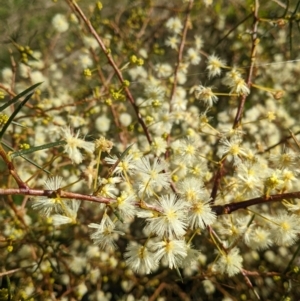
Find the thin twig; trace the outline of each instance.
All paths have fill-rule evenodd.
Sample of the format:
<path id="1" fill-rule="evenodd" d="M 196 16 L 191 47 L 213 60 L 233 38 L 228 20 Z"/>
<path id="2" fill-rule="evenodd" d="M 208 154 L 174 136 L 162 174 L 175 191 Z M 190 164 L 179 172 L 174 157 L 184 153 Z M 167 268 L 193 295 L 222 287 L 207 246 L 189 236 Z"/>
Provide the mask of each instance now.
<path id="1" fill-rule="evenodd" d="M 252 33 L 252 40 L 251 61 L 247 78 L 247 84 L 249 88 L 251 85 L 252 77 L 255 64 L 256 53 L 257 47 L 259 40 L 257 37 L 257 32 L 259 21 L 258 15 L 259 1 L 255 0 L 255 7 L 253 13 L 254 19 Z M 222 163 L 215 174 L 213 188 L 211 193 L 211 197 L 212 199 L 211 204 L 213 204 L 217 195 L 218 190 L 220 182 L 221 182 L 223 171 L 222 173 L 223 167 Z M 242 95 L 240 99 L 240 101 L 235 118 L 233 125 L 233 129 L 236 129 L 240 125 L 242 117 L 247 96 L 246 95 Z"/>
<path id="2" fill-rule="evenodd" d="M 98 34 L 91 23 L 80 8 L 75 1 L 70 0 L 66 0 L 71 8 L 72 8 L 77 12 L 88 28 L 90 32 L 94 37 L 103 51 L 110 65 L 111 65 L 115 72 L 121 84 L 123 85 L 124 81 L 121 71 L 116 64 L 111 54 L 109 49 L 107 49 L 103 41 Z M 124 91 L 136 114 L 138 121 L 142 127 L 148 142 L 151 144 L 152 140 L 150 136 L 150 134 L 146 125 L 139 111 L 139 109 L 135 102 L 135 101 L 128 87 L 124 86 Z"/>
<path id="3" fill-rule="evenodd" d="M 212 206 L 212 210 L 218 215 L 226 214 L 230 214 L 235 211 L 241 209 L 245 209 L 250 206 L 272 202 L 276 202 L 281 201 L 285 199 L 295 199 L 300 198 L 300 191 L 296 191 L 298 192 L 293 192 L 278 194 L 268 196 L 263 196 L 243 201 L 237 203 L 233 203 L 224 205 L 220 205 Z"/>
<path id="4" fill-rule="evenodd" d="M 185 46 L 186 38 L 187 33 L 190 21 L 190 13 L 192 9 L 194 0 L 190 0 L 187 8 L 185 21 L 183 30 L 182 35 L 180 46 L 178 52 L 177 61 L 176 66 L 174 71 L 173 84 L 170 96 L 170 113 L 172 110 L 172 101 L 174 97 L 176 91 L 177 83 L 177 78 L 180 67 L 181 61 L 182 61 L 184 46 Z"/>
<path id="5" fill-rule="evenodd" d="M 18 187 L 26 190 L 30 188 L 23 182 L 19 176 L 16 171 L 13 163 L 9 158 L 6 153 L 1 144 L 0 145 L 0 155 L 4 161 L 10 173 L 18 185 Z"/>
<path id="6" fill-rule="evenodd" d="M 251 57 L 251 61 L 246 82 L 247 82 L 248 87 L 250 88 L 252 80 L 255 63 L 257 47 L 259 42 L 257 35 L 258 26 L 259 22 L 258 12 L 259 6 L 259 1 L 255 0 L 255 7 L 253 13 L 254 20 L 253 24 L 252 33 L 252 42 Z M 240 101 L 233 125 L 233 129 L 237 128 L 240 124 L 242 117 L 247 96 L 244 94 L 243 96 L 242 94 Z"/>
<path id="7" fill-rule="evenodd" d="M 260 296 L 258 294 L 255 290 L 255 289 L 252 284 L 246 273 L 245 274 L 243 269 L 242 268 L 241 272 L 244 278 L 247 285 L 252 291 L 257 299 L 257 300 L 261 300 Z"/>

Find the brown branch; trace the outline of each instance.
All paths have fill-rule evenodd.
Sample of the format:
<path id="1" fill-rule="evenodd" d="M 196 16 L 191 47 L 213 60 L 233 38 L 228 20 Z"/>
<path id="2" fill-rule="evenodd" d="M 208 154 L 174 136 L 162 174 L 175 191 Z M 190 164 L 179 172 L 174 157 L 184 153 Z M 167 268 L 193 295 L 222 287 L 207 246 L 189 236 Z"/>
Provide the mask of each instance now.
<path id="1" fill-rule="evenodd" d="M 259 21 L 258 15 L 259 1 L 255 0 L 255 7 L 253 13 L 254 19 L 252 31 L 252 43 L 251 56 L 251 60 L 250 67 L 248 72 L 247 81 L 246 81 L 249 88 L 250 88 L 252 80 L 253 72 L 255 64 L 256 55 L 257 47 L 259 40 L 257 37 L 257 32 Z M 235 118 L 233 126 L 233 129 L 237 128 L 240 124 L 242 117 L 246 100 L 247 96 L 246 95 L 242 95 L 240 101 L 238 109 Z"/>
<path id="2" fill-rule="evenodd" d="M 114 199 L 82 194 L 70 192 L 59 190 L 55 191 L 51 190 L 46 190 L 32 189 L 27 186 L 19 177 L 15 170 L 12 162 L 8 158 L 2 147 L 0 147 L 0 155 L 4 160 L 7 165 L 10 172 L 19 186 L 19 188 L 0 189 L 0 195 L 21 195 L 38 196 L 55 197 L 58 195 L 62 198 L 70 199 L 74 199 L 94 202 L 99 203 L 111 204 L 116 201 Z M 280 201 L 284 199 L 291 199 L 300 198 L 300 191 L 292 192 L 267 196 L 263 196 L 243 201 L 237 203 L 233 203 L 224 205 L 220 205 L 212 206 L 212 209 L 217 215 L 230 214 L 235 211 L 241 209 L 245 209 L 250 206 L 277 201 Z M 137 202 L 135 205 L 144 209 L 148 209 L 156 211 L 160 211 L 160 209 L 155 206 L 150 205 L 143 202 Z"/>
<path id="3" fill-rule="evenodd" d="M 241 273 L 243 276 L 245 280 L 246 284 L 249 288 L 250 289 L 251 289 L 255 296 L 257 300 L 261 300 L 260 296 L 258 294 L 255 290 L 249 278 L 248 277 L 248 276 L 242 268 Z"/>
<path id="4" fill-rule="evenodd" d="M 186 13 L 186 17 L 180 45 L 178 52 L 177 63 L 174 71 L 174 75 L 173 84 L 170 96 L 170 113 L 172 110 L 172 101 L 174 97 L 177 85 L 177 78 L 180 66 L 182 60 L 183 52 L 186 40 L 186 37 L 190 21 L 190 13 L 192 9 L 193 5 L 193 0 L 190 0 L 188 5 Z"/>
<path id="5" fill-rule="evenodd" d="M 0 155 L 4 161 L 10 173 L 18 185 L 18 187 L 24 189 L 28 189 L 28 187 L 21 179 L 17 173 L 14 167 L 13 163 L 9 158 L 6 153 L 1 144 L 0 145 Z"/>
<path id="6" fill-rule="evenodd" d="M 88 195 L 77 193 L 69 192 L 61 190 L 47 190 L 35 189 L 27 188 L 29 189 L 19 188 L 12 188 L 4 189 L 0 188 L 0 195 L 27 195 L 36 197 L 39 196 L 44 196 L 49 198 L 53 198 L 59 196 L 60 198 L 67 199 L 73 199 L 89 201 L 99 203 L 109 204 L 115 201 L 114 200 L 114 199 L 107 198 L 90 195 Z"/>
<path id="7" fill-rule="evenodd" d="M 213 204 L 214 204 L 215 198 L 216 200 L 217 192 L 219 187 L 223 172 L 223 164 L 222 162 L 217 171 L 214 180 L 213 187 L 210 197 L 211 195 L 211 199 L 210 203 Z"/>
<path id="8" fill-rule="evenodd" d="M 60 190 L 33 189 L 29 188 L 28 189 L 20 188 L 8 188 L 6 189 L 0 188 L 0 195 L 23 195 L 40 196 L 44 196 L 49 198 L 53 198 L 58 196 L 58 195 L 62 198 L 69 199 L 73 199 L 89 201 L 97 203 L 101 203 L 108 204 L 112 203 L 114 200 L 109 198 L 93 196 L 94 195 L 87 195 L 79 193 L 71 192 Z"/>
<path id="9" fill-rule="evenodd" d="M 105 80 L 105 77 L 100 67 L 97 67 L 97 73 L 99 78 L 103 85 L 103 87 L 101 90 L 108 93 L 109 89 L 108 84 L 111 80 L 112 76 L 111 74 L 107 80 Z M 119 129 L 122 127 L 118 118 L 116 109 L 114 104 L 112 104 L 109 106 L 114 120 L 115 126 Z M 119 137 L 119 139 L 125 148 L 126 148 L 127 144 L 126 145 L 126 140 L 124 135 L 121 131 L 117 131 L 117 133 Z M 92 55 L 97 65 L 99 64 L 99 59 L 95 51 L 91 48 L 90 47 L 90 52 Z"/>
<path id="10" fill-rule="evenodd" d="M 233 203 L 224 205 L 220 205 L 212 206 L 212 209 L 217 215 L 228 214 L 240 209 L 246 209 L 246 208 L 254 205 L 267 203 L 271 202 L 280 201 L 284 199 L 295 199 L 300 198 L 300 191 L 296 191 L 298 192 L 292 192 L 273 195 L 268 196 L 263 196 L 243 201 L 237 203 Z"/>
<path id="11" fill-rule="evenodd" d="M 16 93 L 9 88 L 8 88 L 3 84 L 0 83 L 0 89 L 5 91 L 6 93 L 12 97 L 15 97 L 16 95 Z"/>
<path id="12" fill-rule="evenodd" d="M 297 133 L 292 133 L 291 135 L 283 137 L 283 138 L 276 143 L 270 146 L 262 151 L 258 152 L 259 153 L 263 153 L 268 152 L 274 148 L 282 144 L 287 143 L 289 139 L 293 138 L 300 133 L 300 131 L 295 132 Z"/>
<path id="13" fill-rule="evenodd" d="M 171 285 L 165 282 L 162 282 L 156 289 L 152 295 L 150 296 L 149 301 L 157 300 L 157 299 L 162 291 L 167 290 L 172 291 L 178 294 L 178 297 L 181 299 L 179 300 L 184 300 L 189 301 L 190 299 L 189 295 L 182 291 L 180 287 L 174 283 Z"/>
<path id="14" fill-rule="evenodd" d="M 72 8 L 77 12 L 88 28 L 90 32 L 96 40 L 104 53 L 110 65 L 111 65 L 115 72 L 121 84 L 123 85 L 124 81 L 121 71 L 116 64 L 111 54 L 109 49 L 107 49 L 104 43 L 96 31 L 91 23 L 87 18 L 81 9 L 77 4 L 75 1 L 70 0 L 66 0 L 71 8 Z M 139 111 L 139 109 L 135 102 L 135 101 L 128 87 L 124 87 L 124 91 L 136 114 L 138 121 L 142 127 L 148 141 L 150 145 L 152 141 L 150 134 L 144 121 Z"/>
<path id="15" fill-rule="evenodd" d="M 250 271 L 243 269 L 242 270 L 244 275 L 255 277 L 270 276 L 282 276 L 282 273 L 274 272 L 262 272 L 254 271 Z"/>
<path id="16" fill-rule="evenodd" d="M 35 266 L 35 264 L 33 264 L 23 267 L 14 269 L 7 271 L 2 272 L 0 273 L 0 277 L 3 277 L 7 275 L 11 275 L 12 274 L 28 268 L 31 268 Z"/>
<path id="17" fill-rule="evenodd" d="M 24 195 L 36 197 L 42 197 L 42 196 L 50 198 L 54 198 L 59 196 L 62 199 L 73 199 L 98 203 L 109 205 L 116 202 L 116 199 L 108 198 L 100 196 L 88 195 L 84 194 L 65 191 L 59 189 L 57 190 L 47 190 L 27 188 L 12 188 L 4 189 L 0 188 L 0 195 Z M 135 206 L 146 210 L 150 210 L 158 212 L 161 212 L 161 208 L 157 206 L 148 204 L 147 203 L 138 201 L 139 202 L 135 202 Z"/>
<path id="18" fill-rule="evenodd" d="M 257 47 L 259 40 L 257 37 L 257 32 L 259 21 L 258 15 L 259 1 L 255 0 L 255 6 L 253 14 L 254 15 L 254 19 L 252 33 L 252 40 L 251 61 L 250 66 L 247 78 L 247 84 L 250 89 L 255 63 L 256 53 Z M 237 128 L 240 125 L 245 104 L 247 96 L 246 95 L 242 95 L 240 99 L 240 102 L 238 108 L 233 125 L 233 129 Z M 212 201 L 210 202 L 213 204 L 216 197 L 220 182 L 222 178 L 222 169 L 223 165 L 221 165 L 218 169 L 215 176 L 214 181 L 213 188 L 211 194 Z"/>

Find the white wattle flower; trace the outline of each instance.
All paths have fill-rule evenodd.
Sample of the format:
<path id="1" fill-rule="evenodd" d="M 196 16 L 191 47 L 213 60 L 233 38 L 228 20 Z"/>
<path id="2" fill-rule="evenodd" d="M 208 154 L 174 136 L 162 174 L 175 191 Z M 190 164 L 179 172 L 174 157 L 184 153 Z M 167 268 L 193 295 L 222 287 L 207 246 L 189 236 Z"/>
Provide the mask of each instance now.
<path id="1" fill-rule="evenodd" d="M 158 263 L 157 259 L 155 259 L 154 253 L 151 252 L 147 246 L 143 246 L 135 243 L 130 243 L 127 247 L 124 256 L 126 258 L 126 262 L 129 267 L 134 271 L 140 274 L 148 274 L 152 271 L 158 267 Z"/>
<path id="2" fill-rule="evenodd" d="M 182 85 L 186 83 L 187 79 L 187 76 L 185 72 L 181 71 L 179 71 L 177 75 L 177 80 L 178 84 Z"/>
<path id="3" fill-rule="evenodd" d="M 120 212 L 122 217 L 125 218 L 133 218 L 136 213 L 137 210 L 135 204 L 136 200 L 136 196 L 133 194 L 129 194 L 129 195 L 124 192 L 122 192 L 121 197 L 120 195 L 117 199 L 117 207 Z"/>
<path id="4" fill-rule="evenodd" d="M 283 153 L 277 154 L 271 154 L 270 157 L 270 161 L 278 168 L 282 168 L 280 169 L 287 168 L 293 170 L 298 168 L 299 161 L 299 157 L 298 154 L 288 149 Z"/>
<path id="5" fill-rule="evenodd" d="M 81 201 L 77 200 L 71 200 L 73 201 L 65 202 L 63 205 L 63 214 L 56 214 L 52 216 L 53 225 L 57 226 L 70 223 L 72 224 L 76 224 L 77 218 L 77 213 L 81 203 Z"/>
<path id="6" fill-rule="evenodd" d="M 122 160 L 116 157 L 105 157 L 104 160 L 105 160 L 107 164 L 114 166 L 113 174 L 120 175 L 120 176 L 125 177 L 130 173 L 134 172 L 135 168 L 136 170 L 133 154 L 126 154 L 122 159 Z M 117 164 L 116 166 L 114 165 Z"/>
<path id="7" fill-rule="evenodd" d="M 46 197 L 39 197 L 34 199 L 32 206 L 32 208 L 40 211 L 40 213 L 48 217 L 51 216 L 53 224 L 56 226 L 64 224 L 71 223 L 75 224 L 77 217 L 77 212 L 82 201 L 76 200 L 71 200 L 63 199 L 57 196 L 50 198 Z M 55 191 L 61 188 L 62 184 L 62 178 L 58 176 L 49 178 L 45 181 L 45 188 L 48 190 Z"/>
<path id="8" fill-rule="evenodd" d="M 223 84 L 228 86 L 232 86 L 234 82 L 241 78 L 241 73 L 235 68 L 234 67 L 231 71 L 227 72 L 225 76 L 222 80 L 222 82 Z"/>
<path id="9" fill-rule="evenodd" d="M 179 97 L 175 96 L 172 100 L 172 108 L 174 111 L 182 113 L 182 112 L 186 111 L 188 103 L 187 99 L 186 99 Z"/>
<path id="10" fill-rule="evenodd" d="M 128 73 L 132 80 L 134 81 L 138 79 L 142 81 L 143 80 L 145 80 L 148 76 L 148 74 L 146 70 L 143 66 L 137 66 L 128 70 Z"/>
<path id="11" fill-rule="evenodd" d="M 189 138 L 187 139 L 183 139 L 179 140 L 178 150 L 178 154 L 181 158 L 182 162 L 187 163 L 185 164 L 190 164 L 193 162 L 197 155 L 199 151 L 199 142 Z"/>
<path id="12" fill-rule="evenodd" d="M 243 259 L 239 254 L 239 249 L 235 247 L 236 248 L 231 249 L 228 253 L 221 254 L 219 259 L 216 264 L 215 269 L 216 271 L 221 273 L 222 274 L 228 274 L 229 278 L 239 273 L 242 268 L 242 265 Z"/>
<path id="13" fill-rule="evenodd" d="M 154 152 L 157 155 L 155 156 L 160 156 L 162 154 L 166 152 L 168 146 L 166 140 L 160 137 L 155 137 L 152 142 L 151 147 Z"/>
<path id="14" fill-rule="evenodd" d="M 161 212 L 158 217 L 147 218 L 148 225 L 146 227 L 150 232 L 154 233 L 160 237 L 167 237 L 168 239 L 172 239 L 175 237 L 179 238 L 183 236 L 186 232 L 187 223 L 186 220 L 187 210 L 188 204 L 182 200 L 177 198 L 176 194 L 171 194 L 160 197 L 158 204 L 161 208 Z"/>
<path id="15" fill-rule="evenodd" d="M 2 79 L 4 82 L 5 83 L 10 84 L 13 77 L 13 73 L 11 69 L 12 68 L 3 68 L 1 72 L 2 74 Z M 27 66 L 24 66 L 26 65 L 20 63 L 20 66 L 25 69 L 26 67 L 26 72 L 23 73 L 26 74 L 26 78 L 28 78 L 27 70 Z"/>
<path id="16" fill-rule="evenodd" d="M 165 42 L 166 46 L 170 46 L 169 47 L 176 50 L 178 47 L 178 45 L 180 41 L 178 37 L 176 36 L 171 36 L 167 38 Z"/>
<path id="17" fill-rule="evenodd" d="M 244 80 L 245 79 L 239 78 L 234 81 L 233 82 L 231 86 L 232 89 L 231 89 L 230 93 L 237 93 L 239 95 L 248 95 L 250 94 L 250 90 L 248 86 Z"/>
<path id="18" fill-rule="evenodd" d="M 88 289 L 85 283 L 80 283 L 76 288 L 75 286 L 75 290 L 77 298 L 81 298 L 80 299 L 85 295 L 88 290 Z"/>
<path id="19" fill-rule="evenodd" d="M 243 78 L 242 79 L 241 73 L 234 68 L 231 71 L 227 72 L 225 76 L 222 80 L 222 82 L 223 84 L 228 86 L 232 88 L 231 89 L 230 93 L 235 93 L 239 95 L 248 95 L 250 94 L 250 90 L 247 84 Z"/>
<path id="20" fill-rule="evenodd" d="M 43 84 L 40 89 L 43 90 L 48 86 L 49 82 L 48 78 L 44 76 L 42 72 L 38 70 L 34 70 L 36 71 L 31 71 L 30 76 L 32 83 L 44 82 L 43 83 Z"/>
<path id="21" fill-rule="evenodd" d="M 201 58 L 197 50 L 198 49 L 190 48 L 187 51 L 187 57 L 188 61 L 190 61 L 192 65 L 198 65 L 200 63 L 201 59 Z"/>
<path id="22" fill-rule="evenodd" d="M 218 99 L 219 98 L 215 95 L 210 87 L 205 87 L 201 85 L 200 85 L 194 89 L 195 97 L 209 107 L 212 107 L 214 103 L 216 103 Z"/>
<path id="23" fill-rule="evenodd" d="M 78 138 L 79 136 L 79 131 L 75 134 L 73 133 L 69 127 L 63 127 L 62 129 L 61 127 L 62 135 L 63 139 L 66 141 L 65 150 L 64 152 L 68 154 L 69 158 L 75 163 L 78 164 L 82 162 L 83 158 L 82 154 L 79 150 L 79 148 L 83 149 L 87 152 L 91 154 L 95 151 L 94 150 L 95 146 L 93 142 L 89 142 L 85 141 L 82 139 Z"/>
<path id="24" fill-rule="evenodd" d="M 232 136 L 229 141 L 227 138 L 223 137 L 220 141 L 220 143 L 222 146 L 220 150 L 220 155 L 221 157 L 226 155 L 227 156 L 233 157 L 235 165 L 236 164 L 241 162 L 240 156 L 241 157 L 247 157 L 246 149 L 241 146 L 242 141 L 241 137 L 237 136 Z"/>
<path id="25" fill-rule="evenodd" d="M 66 17 L 64 15 L 60 14 L 56 14 L 53 18 L 52 20 L 52 24 L 53 26 L 56 31 L 62 33 L 67 31 L 69 27 L 69 23 L 67 21 Z"/>
<path id="26" fill-rule="evenodd" d="M 139 178 L 136 184 L 138 186 L 138 190 L 141 194 L 145 193 L 151 196 L 157 188 L 166 187 L 170 184 L 170 174 L 163 171 L 167 169 L 167 164 L 163 161 L 155 158 L 151 165 L 149 157 L 144 157 L 139 160 L 135 162 L 135 170 Z"/>
<path id="27" fill-rule="evenodd" d="M 178 192 L 185 201 L 190 202 L 196 201 L 200 198 L 201 198 L 203 191 L 203 182 L 199 179 L 195 177 L 189 177 L 187 178 L 186 178 L 182 181 L 178 182 L 177 186 Z"/>
<path id="28" fill-rule="evenodd" d="M 89 55 L 87 54 L 81 54 L 79 57 L 79 61 L 80 65 L 83 69 L 88 68 L 93 66 L 93 61 Z"/>
<path id="29" fill-rule="evenodd" d="M 294 214 L 288 214 L 288 213 L 284 211 L 280 211 L 277 216 L 273 217 L 272 216 L 272 221 L 274 221 L 274 223 L 270 223 L 272 236 L 275 243 L 280 246 L 290 246 L 294 244 L 297 240 L 300 232 L 299 217 L 298 215 Z"/>
<path id="30" fill-rule="evenodd" d="M 208 57 L 207 67 L 206 69 L 208 70 L 209 78 L 211 78 L 220 75 L 222 70 L 221 68 L 225 66 L 225 62 L 215 55 L 211 55 L 209 56 Z"/>
<path id="31" fill-rule="evenodd" d="M 151 244 L 151 248 L 153 251 L 155 255 L 155 259 L 159 261 L 160 260 L 162 260 L 162 263 L 169 266 L 170 269 L 176 268 L 182 265 L 183 260 L 186 258 L 187 254 L 187 246 L 184 240 L 172 240 L 168 241 L 163 241 Z"/>
<path id="32" fill-rule="evenodd" d="M 111 220 L 109 216 L 105 213 L 102 218 L 100 224 L 92 223 L 88 225 L 88 227 L 96 229 L 96 231 L 95 232 L 91 234 L 91 238 L 94 242 L 96 244 L 100 245 L 100 248 L 113 250 L 116 246 L 114 241 L 117 237 L 116 236 L 125 234 L 123 232 L 116 229 L 116 224 Z"/>
<path id="33" fill-rule="evenodd" d="M 267 230 L 261 227 L 258 227 L 256 228 L 250 232 L 250 234 L 246 243 L 250 248 L 260 250 L 266 249 L 270 247 L 273 243 L 272 239 L 271 238 L 271 233 Z"/>
<path id="34" fill-rule="evenodd" d="M 192 245 L 189 243 L 187 243 L 186 246 L 187 255 L 183 260 L 180 266 L 182 268 L 189 268 L 195 263 L 198 261 L 199 257 L 201 254 L 199 250 L 194 249 Z"/>
<path id="35" fill-rule="evenodd" d="M 95 121 L 95 127 L 98 131 L 104 133 L 102 132 L 106 132 L 110 129 L 111 119 L 110 119 L 106 116 L 104 115 L 102 115 L 98 117 Z"/>
<path id="36" fill-rule="evenodd" d="M 145 89 L 145 94 L 149 100 L 153 101 L 154 100 L 158 100 L 163 101 L 164 99 L 165 94 L 165 90 L 161 87 L 155 84 L 156 83 L 150 83 L 152 84 L 148 84 Z"/>
<path id="37" fill-rule="evenodd" d="M 59 197 L 48 198 L 47 196 L 41 196 L 43 197 L 38 197 L 33 199 L 32 206 L 33 209 L 38 210 L 40 211 L 42 215 L 49 216 L 53 213 L 62 213 L 63 211 L 62 206 L 62 202 L 67 200 L 63 200 Z M 56 176 L 57 177 L 52 177 L 47 179 L 44 184 L 45 188 L 48 190 L 56 191 L 62 187 L 62 183 L 63 179 L 62 177 Z"/>
<path id="38" fill-rule="evenodd" d="M 173 34 L 178 34 L 182 31 L 183 27 L 183 25 L 181 21 L 178 17 L 173 17 L 167 20 L 169 21 L 166 22 L 166 26 L 169 31 L 175 33 Z"/>
<path id="39" fill-rule="evenodd" d="M 208 225 L 209 225 L 213 224 L 216 219 L 216 215 L 215 214 L 212 210 L 208 200 L 202 201 L 204 200 L 199 200 L 197 201 L 192 203 L 191 207 L 189 211 L 189 224 L 190 222 L 192 228 L 195 229 L 199 228 L 204 229 Z"/>
<path id="40" fill-rule="evenodd" d="M 92 48 L 94 50 L 100 47 L 99 46 L 99 45 L 95 38 L 89 36 L 85 36 L 84 38 L 83 36 L 83 41 L 84 45 L 88 48 Z"/>
<path id="41" fill-rule="evenodd" d="M 160 64 L 156 64 L 155 69 L 155 70 L 157 73 L 158 78 L 165 78 L 169 77 L 172 73 L 173 70 L 170 64 L 164 63 L 158 63 Z"/>
<path id="42" fill-rule="evenodd" d="M 132 123 L 132 116 L 129 114 L 125 112 L 123 113 L 121 113 L 119 117 L 120 122 L 123 126 L 127 127 L 128 126 Z"/>
<path id="43" fill-rule="evenodd" d="M 196 35 L 194 36 L 195 42 L 195 46 L 197 50 L 199 50 L 203 47 L 204 43 L 204 42 L 201 36 L 200 35 Z"/>
<path id="44" fill-rule="evenodd" d="M 59 176 L 55 176 L 57 177 L 52 177 L 47 179 L 44 184 L 45 184 L 45 187 L 49 190 L 56 190 L 60 189 L 62 184 L 63 178 Z"/>

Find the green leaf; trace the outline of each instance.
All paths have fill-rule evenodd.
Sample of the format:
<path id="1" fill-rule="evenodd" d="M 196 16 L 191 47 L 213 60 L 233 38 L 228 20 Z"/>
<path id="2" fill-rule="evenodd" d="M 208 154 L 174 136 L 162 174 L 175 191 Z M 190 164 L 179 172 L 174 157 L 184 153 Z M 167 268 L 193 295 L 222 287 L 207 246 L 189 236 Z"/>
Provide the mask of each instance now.
<path id="1" fill-rule="evenodd" d="M 39 169 L 42 170 L 48 174 L 51 174 L 51 172 L 45 169 L 31 160 L 21 155 L 20 156 L 25 160 Z M 2 141 L 1 143 L 10 150 L 13 151 L 15 150 L 4 142 Z"/>
<path id="2" fill-rule="evenodd" d="M 38 86 L 43 82 L 39 82 L 39 83 L 33 85 L 19 94 L 9 101 L 2 106 L 0 108 L 0 112 L 1 112 L 8 107 L 19 100 L 19 99 L 35 89 Z"/>
<path id="3" fill-rule="evenodd" d="M 110 169 L 108 175 L 110 176 L 114 170 L 123 159 L 127 154 L 132 147 L 134 143 L 130 145 L 129 145 L 121 155 L 116 162 Z"/>
<path id="4" fill-rule="evenodd" d="M 121 155 L 119 158 L 119 162 L 122 161 L 122 160 L 127 154 L 134 144 L 133 142 L 133 144 L 129 145 Z"/>
<path id="5" fill-rule="evenodd" d="M 51 172 L 45 169 L 41 166 L 33 161 L 27 158 L 22 156 L 23 160 L 24 159 L 39 169 L 50 175 L 51 173 Z"/>
<path id="6" fill-rule="evenodd" d="M 1 130 L 0 135 L 0 140 L 1 140 L 5 132 L 15 117 L 26 103 L 31 97 L 34 94 L 32 93 L 31 93 L 25 97 L 25 98 L 18 106 L 9 118 L 7 122 L 6 122 Z"/>
<path id="7" fill-rule="evenodd" d="M 67 144 L 66 143 L 66 141 L 62 140 L 60 141 L 59 141 L 42 145 L 34 147 L 31 147 L 31 148 L 18 151 L 16 151 L 11 154 L 11 158 L 16 158 L 14 157 L 22 156 L 27 154 L 34 153 L 34 152 L 46 149 L 52 148 L 58 146 Z"/>
<path id="8" fill-rule="evenodd" d="M 117 210 L 114 209 L 110 206 L 113 210 L 113 212 L 117 218 L 121 223 L 124 223 L 124 221 L 120 214 Z"/>
<path id="9" fill-rule="evenodd" d="M 108 170 L 107 177 L 108 178 L 110 177 L 115 169 L 118 165 L 123 159 L 127 154 L 133 145 L 134 143 L 130 145 L 129 145 L 121 155 L 113 166 Z M 101 189 L 102 189 L 103 185 L 101 185 L 95 190 L 97 191 L 94 191 L 93 195 L 97 195 Z"/>
<path id="10" fill-rule="evenodd" d="M 22 124 L 12 121 L 13 122 L 11 123 L 15 125 L 23 128 L 27 128 L 27 127 L 22 125 Z"/>
<path id="11" fill-rule="evenodd" d="M 177 274 L 183 284 L 183 279 L 179 269 L 177 266 L 176 269 Z"/>

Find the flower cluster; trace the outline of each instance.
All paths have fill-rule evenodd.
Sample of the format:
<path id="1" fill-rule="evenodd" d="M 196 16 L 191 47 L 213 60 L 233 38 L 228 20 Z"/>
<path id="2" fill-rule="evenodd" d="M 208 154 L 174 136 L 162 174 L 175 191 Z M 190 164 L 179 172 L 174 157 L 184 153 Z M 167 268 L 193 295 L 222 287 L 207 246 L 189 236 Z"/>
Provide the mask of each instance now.
<path id="1" fill-rule="evenodd" d="M 291 26 L 296 19 L 298 6 L 290 2 L 285 9 L 278 2 L 246 4 L 242 8 L 223 1 L 138 1 L 123 9 L 124 3 L 116 0 L 116 6 L 108 6 L 108 0 L 101 3 L 66 1 L 66 6 L 58 1 L 44 10 L 47 0 L 42 0 L 39 9 L 28 2 L 24 14 L 5 6 L 3 16 L 7 16 L 7 33 L 3 33 L 4 40 L 11 42 L 8 53 L 3 47 L 3 65 L 0 69 L 1 126 L 0 137 L 1 181 L 0 234 L 2 275 L 7 276 L 0 289 L 1 300 L 187 300 L 215 300 L 299 298 L 300 290 L 295 284 L 299 282 L 298 241 L 300 233 L 300 188 L 299 88 L 295 80 L 300 76 L 299 60 L 281 65 L 294 53 L 286 43 L 286 29 L 279 24 L 286 18 Z M 22 14 L 22 35 L 13 37 L 9 31 Z M 259 17 L 271 10 L 282 11 L 281 17 L 270 20 Z M 271 24 L 277 24 L 278 32 L 261 36 L 272 29 Z M 45 32 L 46 40 L 35 33 Z M 234 22 L 239 25 L 228 32 Z M 30 46 L 23 45 L 24 41 L 31 41 Z"/>

